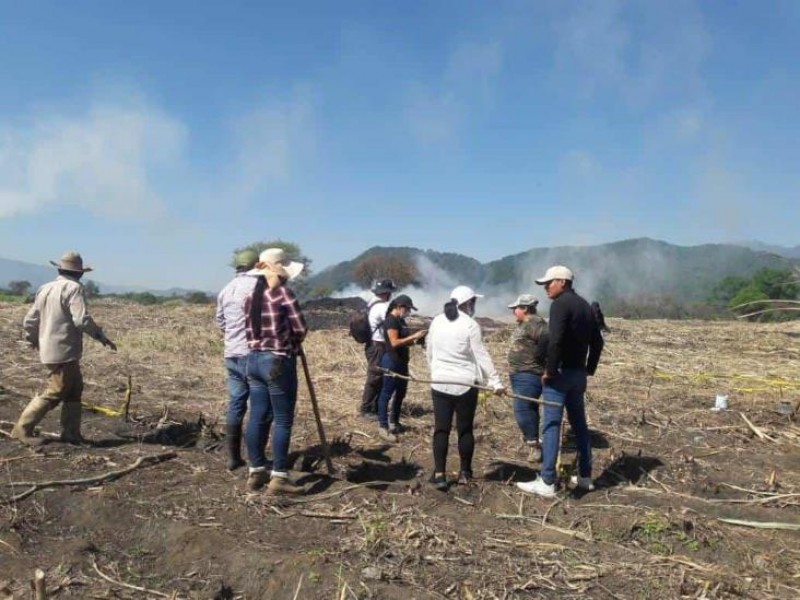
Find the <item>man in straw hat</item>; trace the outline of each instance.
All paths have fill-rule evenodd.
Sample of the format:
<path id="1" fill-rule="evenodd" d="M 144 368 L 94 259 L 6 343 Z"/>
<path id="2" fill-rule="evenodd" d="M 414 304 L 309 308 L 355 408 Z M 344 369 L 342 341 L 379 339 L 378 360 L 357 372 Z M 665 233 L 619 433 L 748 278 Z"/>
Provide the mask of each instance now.
<path id="1" fill-rule="evenodd" d="M 594 375 L 603 347 L 603 339 L 588 302 L 578 295 L 573 288 L 574 276 L 569 268 L 562 266 L 552 266 L 535 282 L 543 286 L 552 303 L 550 310 L 548 349 L 543 379 L 543 398 L 549 402 L 543 408 L 542 447 L 542 468 L 538 478 L 528 482 L 518 482 L 517 486 L 525 492 L 545 497 L 554 497 L 557 476 L 556 467 L 561 441 L 561 426 L 564 408 L 577 441 L 578 453 L 578 474 L 572 479 L 578 488 L 589 491 L 594 488 L 591 476 L 592 465 L 591 446 L 585 411 L 584 395 L 587 387 L 587 375 Z"/>
<path id="2" fill-rule="evenodd" d="M 226 443 L 228 451 L 227 469 L 231 471 L 245 465 L 241 455 L 242 425 L 247 408 L 247 404 L 250 392 L 246 377 L 246 363 L 249 350 L 246 337 L 244 307 L 245 299 L 253 292 L 258 276 L 249 272 L 258 261 L 258 254 L 253 250 L 245 250 L 235 255 L 234 262 L 236 275 L 220 292 L 217 299 L 216 322 L 224 337 L 224 360 L 228 378 L 229 399 L 226 420 Z"/>
<path id="3" fill-rule="evenodd" d="M 83 380 L 79 364 L 82 356 L 84 333 L 116 352 L 116 345 L 108 338 L 87 312 L 84 288 L 80 282 L 81 276 L 93 268 L 84 265 L 81 255 L 76 252 L 66 252 L 58 262 L 50 261 L 58 270 L 58 277 L 53 281 L 44 285 L 37 291 L 33 305 L 24 318 L 23 325 L 27 341 L 40 352 L 40 360 L 47 367 L 49 374 L 45 392 L 34 397 L 26 407 L 12 431 L 11 436 L 28 445 L 39 445 L 42 439 L 34 435 L 34 429 L 49 411 L 61 403 L 61 440 L 67 443 L 78 444 L 84 442 L 81 432 L 81 397 L 83 389 Z"/>

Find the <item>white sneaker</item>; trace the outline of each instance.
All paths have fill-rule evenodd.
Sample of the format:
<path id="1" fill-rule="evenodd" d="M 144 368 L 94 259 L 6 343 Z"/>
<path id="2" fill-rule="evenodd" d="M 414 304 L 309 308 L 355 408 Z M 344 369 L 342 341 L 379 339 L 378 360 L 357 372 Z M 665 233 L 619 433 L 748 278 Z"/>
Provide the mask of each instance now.
<path id="1" fill-rule="evenodd" d="M 576 475 L 572 475 L 570 479 L 571 485 L 583 491 L 595 491 L 595 486 L 591 477 L 581 477 Z"/>
<path id="2" fill-rule="evenodd" d="M 545 483 L 541 477 L 537 477 L 536 479 L 528 482 L 519 482 L 516 484 L 518 488 L 525 492 L 547 498 L 552 498 L 556 497 L 555 485 Z"/>

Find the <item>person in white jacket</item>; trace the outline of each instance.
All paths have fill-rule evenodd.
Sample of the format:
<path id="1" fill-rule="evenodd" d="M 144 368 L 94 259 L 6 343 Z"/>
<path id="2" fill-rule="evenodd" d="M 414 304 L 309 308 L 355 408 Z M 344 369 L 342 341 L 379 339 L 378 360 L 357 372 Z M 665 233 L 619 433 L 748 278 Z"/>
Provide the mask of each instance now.
<path id="1" fill-rule="evenodd" d="M 439 490 L 445 491 L 449 488 L 446 476 L 446 462 L 449 437 L 455 413 L 460 463 L 459 483 L 468 483 L 472 477 L 472 460 L 474 449 L 473 426 L 479 391 L 473 386 L 477 384 L 493 388 L 496 394 L 503 395 L 505 391 L 490 356 L 483 343 L 480 325 L 473 319 L 477 298 L 483 297 L 464 285 L 453 288 L 450 301 L 444 305 L 444 313 L 433 318 L 427 338 L 426 352 L 431 374 L 431 389 L 434 413 L 433 453 L 435 468 L 430 482 Z"/>
<path id="2" fill-rule="evenodd" d="M 82 444 L 86 442 L 81 433 L 82 408 L 81 401 L 84 384 L 80 367 L 83 351 L 83 334 L 88 335 L 113 351 L 117 350 L 116 346 L 90 316 L 87 308 L 84 287 L 79 280 L 93 268 L 84 265 L 81 255 L 73 250 L 64 254 L 58 262 L 50 261 L 58 270 L 58 278 L 40 287 L 36 294 L 34 302 L 25 316 L 23 323 L 26 340 L 39 351 L 41 363 L 49 370 L 46 390 L 32 399 L 25 408 L 11 432 L 11 437 L 27 445 L 38 446 L 45 440 L 35 435 L 35 428 L 50 410 L 61 404 L 61 441 L 71 444 Z"/>

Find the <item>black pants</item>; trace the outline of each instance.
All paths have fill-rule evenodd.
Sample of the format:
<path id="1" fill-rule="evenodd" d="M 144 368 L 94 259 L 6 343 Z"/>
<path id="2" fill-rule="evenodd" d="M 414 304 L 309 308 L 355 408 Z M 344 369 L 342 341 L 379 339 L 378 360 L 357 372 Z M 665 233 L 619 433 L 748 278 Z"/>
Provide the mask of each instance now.
<path id="1" fill-rule="evenodd" d="M 476 389 L 472 388 L 461 395 L 451 395 L 431 389 L 434 413 L 433 455 L 436 473 L 446 473 L 446 461 L 450 434 L 454 413 L 456 417 L 456 427 L 458 438 L 458 447 L 461 471 L 471 471 L 474 448 L 473 423 L 477 406 L 478 394 Z"/>
<path id="2" fill-rule="evenodd" d="M 365 354 L 367 361 L 367 375 L 362 397 L 361 412 L 376 414 L 378 413 L 378 398 L 381 391 L 383 379 L 383 374 L 377 370 L 385 348 L 384 343 L 372 342 L 365 346 Z"/>

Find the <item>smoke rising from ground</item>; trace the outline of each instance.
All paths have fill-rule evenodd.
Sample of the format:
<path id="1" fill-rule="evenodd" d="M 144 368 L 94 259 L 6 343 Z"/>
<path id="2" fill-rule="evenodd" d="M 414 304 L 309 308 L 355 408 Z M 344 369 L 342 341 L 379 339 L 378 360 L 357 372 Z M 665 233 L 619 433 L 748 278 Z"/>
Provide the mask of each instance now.
<path id="1" fill-rule="evenodd" d="M 507 320 L 512 318 L 508 305 L 520 294 L 531 294 L 540 300 L 539 313 L 548 314 L 550 303 L 543 288 L 534 282 L 552 265 L 563 265 L 572 269 L 575 275 L 574 288 L 586 301 L 620 299 L 635 301 L 674 295 L 677 283 L 685 284 L 692 273 L 685 273 L 680 266 L 688 249 L 648 239 L 639 239 L 598 246 L 573 246 L 533 249 L 527 252 L 479 266 L 473 274 L 466 274 L 462 281 L 421 252 L 414 260 L 418 273 L 419 285 L 405 287 L 397 292 L 409 295 L 420 310 L 420 315 L 433 316 L 441 312 L 455 286 L 463 284 L 468 285 L 484 296 L 477 304 L 477 315 Z M 361 296 L 367 300 L 371 297 L 370 292 L 355 285 L 335 293 L 335 297 Z M 692 261 L 703 260 L 707 252 L 694 250 Z"/>

